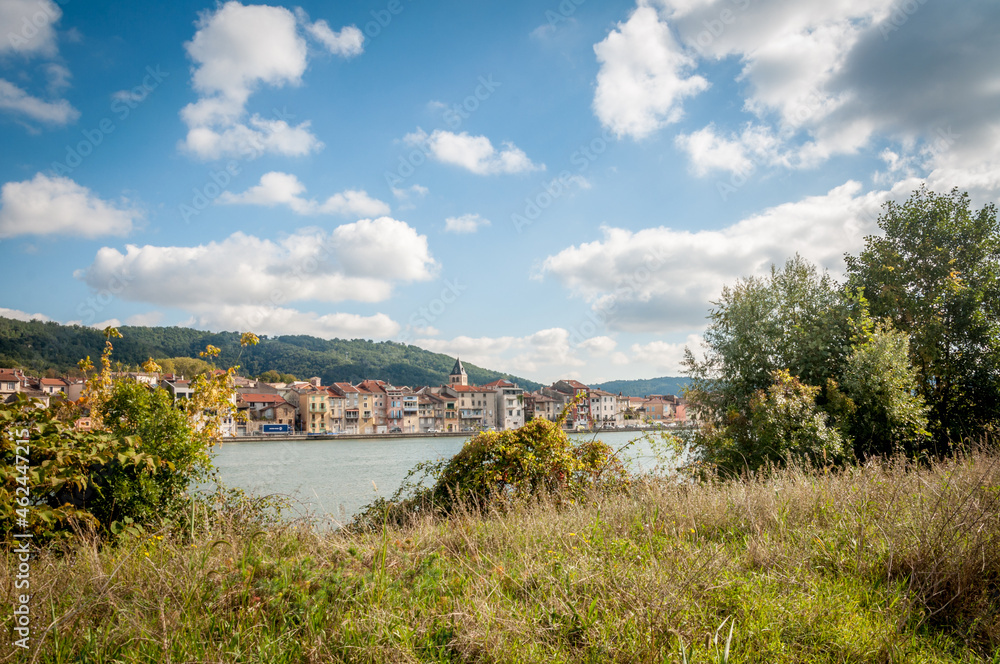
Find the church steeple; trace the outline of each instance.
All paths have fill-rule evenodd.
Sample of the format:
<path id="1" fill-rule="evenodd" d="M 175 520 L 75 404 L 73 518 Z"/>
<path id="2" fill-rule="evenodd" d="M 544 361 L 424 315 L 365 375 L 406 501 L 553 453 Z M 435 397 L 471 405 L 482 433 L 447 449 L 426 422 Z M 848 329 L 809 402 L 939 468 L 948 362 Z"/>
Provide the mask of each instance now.
<path id="1" fill-rule="evenodd" d="M 449 377 L 449 385 L 468 385 L 468 376 L 459 358 L 458 357 Z"/>

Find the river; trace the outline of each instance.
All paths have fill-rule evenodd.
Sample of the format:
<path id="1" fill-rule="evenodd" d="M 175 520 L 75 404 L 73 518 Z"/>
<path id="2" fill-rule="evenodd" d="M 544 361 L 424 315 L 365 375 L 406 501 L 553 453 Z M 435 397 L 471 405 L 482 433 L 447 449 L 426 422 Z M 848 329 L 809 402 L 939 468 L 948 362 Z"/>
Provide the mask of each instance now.
<path id="1" fill-rule="evenodd" d="M 225 443 L 214 448 L 214 462 L 223 484 L 261 495 L 281 494 L 292 499 L 291 517 L 310 515 L 330 519 L 329 524 L 336 525 L 348 521 L 359 509 L 379 496 L 389 497 L 398 489 L 409 470 L 419 462 L 451 457 L 460 450 L 466 439 L 461 437 L 360 439 L 345 438 L 290 441 L 271 439 L 248 442 Z M 658 463 L 652 445 L 647 440 L 640 440 L 624 450 L 621 455 L 633 471 L 652 471 Z M 605 432 L 597 436 L 617 450 L 642 435 L 635 432 Z M 594 435 L 574 434 L 573 438 L 588 439 Z"/>

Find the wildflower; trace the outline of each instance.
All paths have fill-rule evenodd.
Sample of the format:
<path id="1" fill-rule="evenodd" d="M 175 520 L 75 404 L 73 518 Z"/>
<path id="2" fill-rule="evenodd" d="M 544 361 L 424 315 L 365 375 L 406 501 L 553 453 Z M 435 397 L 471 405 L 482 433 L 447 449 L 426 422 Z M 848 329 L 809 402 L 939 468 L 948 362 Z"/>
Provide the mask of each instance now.
<path id="1" fill-rule="evenodd" d="M 569 533 L 567 534 L 572 537 L 576 535 L 576 534 L 571 532 Z"/>

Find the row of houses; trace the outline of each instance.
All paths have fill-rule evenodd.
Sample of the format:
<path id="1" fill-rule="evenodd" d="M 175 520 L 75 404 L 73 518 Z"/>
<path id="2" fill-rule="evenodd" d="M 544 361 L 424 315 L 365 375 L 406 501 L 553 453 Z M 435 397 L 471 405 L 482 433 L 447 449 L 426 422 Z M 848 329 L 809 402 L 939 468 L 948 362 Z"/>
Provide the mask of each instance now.
<path id="1" fill-rule="evenodd" d="M 689 423 L 690 413 L 684 400 L 672 395 L 652 395 L 640 398 L 611 393 L 571 380 L 563 380 L 534 392 L 527 392 L 513 383 L 502 379 L 479 386 L 470 385 L 461 360 L 457 359 L 446 386 L 397 387 L 380 380 L 366 380 L 354 385 L 347 383 L 322 384 L 319 378 L 289 385 L 260 383 L 239 388 L 239 403 L 249 414 L 246 422 L 237 424 L 239 435 L 262 433 L 265 424 L 289 424 L 297 431 L 309 434 L 356 434 L 454 432 L 513 429 L 536 417 L 556 421 L 565 408 L 569 410 L 563 425 L 569 429 L 610 429 L 660 424 Z"/>
<path id="2" fill-rule="evenodd" d="M 252 435 L 263 431 L 266 424 L 292 424 L 295 430 L 310 434 L 366 434 L 389 433 L 464 432 L 495 429 L 510 429 L 522 426 L 525 421 L 524 391 L 513 383 L 502 379 L 480 386 L 469 385 L 467 373 L 459 358 L 452 371 L 447 385 L 414 387 L 393 385 L 381 380 L 365 380 L 355 385 L 342 381 L 323 386 L 319 378 L 289 385 L 261 383 L 238 387 L 238 407 L 247 411 L 247 422 L 236 422 L 237 435 Z"/>
<path id="3" fill-rule="evenodd" d="M 651 425 L 689 424 L 692 420 L 692 413 L 683 399 L 673 395 L 651 395 L 643 397 L 630 397 L 590 387 L 576 380 L 561 380 L 535 392 L 525 394 L 526 420 L 540 417 L 555 421 L 564 410 L 568 408 L 564 426 L 573 429 L 611 429 Z"/>
<path id="4" fill-rule="evenodd" d="M 78 399 L 82 393 L 84 385 L 82 380 L 76 380 L 60 378 L 40 378 L 27 375 L 19 369 L 0 368 L 0 401 L 8 402 L 20 394 L 40 401 L 43 405 L 48 406 L 53 397 L 60 396 L 73 400 Z"/>
<path id="5" fill-rule="evenodd" d="M 365 380 L 355 385 L 343 381 L 324 386 L 320 378 L 288 384 L 262 382 L 236 376 L 235 410 L 242 415 L 224 420 L 223 435 L 243 436 L 285 432 L 313 434 L 355 434 L 457 432 L 514 429 L 536 417 L 556 421 L 565 408 L 568 412 L 563 425 L 569 429 L 611 429 L 654 424 L 687 423 L 690 414 L 683 399 L 670 395 L 652 395 L 641 398 L 623 396 L 587 386 L 575 380 L 562 380 L 530 393 L 503 378 L 480 386 L 471 385 L 460 359 L 456 360 L 447 385 L 414 387 L 392 385 L 381 380 Z M 58 378 L 34 379 L 16 370 L 0 369 L 0 399 L 21 392 L 46 402 L 57 395 L 74 401 L 82 394 L 83 381 Z M 132 372 L 130 378 L 169 390 L 176 402 L 192 398 L 191 381 L 175 375 Z"/>

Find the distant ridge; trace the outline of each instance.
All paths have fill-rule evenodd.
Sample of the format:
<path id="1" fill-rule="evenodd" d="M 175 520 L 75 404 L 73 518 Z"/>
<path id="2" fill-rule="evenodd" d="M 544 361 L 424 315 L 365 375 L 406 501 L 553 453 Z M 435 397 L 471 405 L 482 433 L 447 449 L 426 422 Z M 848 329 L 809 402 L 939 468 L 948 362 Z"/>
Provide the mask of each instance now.
<path id="1" fill-rule="evenodd" d="M 690 379 L 685 377 L 661 377 L 659 378 L 632 380 L 615 380 L 591 386 L 616 394 L 620 392 L 626 396 L 643 397 L 651 394 L 670 395 L 680 395 L 684 387 L 690 384 Z"/>
<path id="2" fill-rule="evenodd" d="M 344 381 L 354 383 L 367 379 L 380 379 L 393 384 L 412 386 L 447 384 L 454 357 L 391 341 L 377 342 L 362 340 L 328 340 L 302 335 L 262 337 L 259 346 L 240 349 L 238 332 L 215 333 L 180 327 L 153 327 L 121 326 L 123 338 L 114 341 L 114 359 L 135 367 L 149 358 L 195 357 L 210 343 L 223 351 L 216 362 L 218 366 L 241 365 L 241 374 L 255 376 L 269 370 L 292 374 L 301 380 L 319 375 L 325 384 Z M 25 368 L 36 374 L 42 374 L 51 369 L 63 374 L 76 367 L 78 361 L 89 355 L 95 362 L 103 350 L 104 340 L 101 331 L 82 326 L 36 321 L 27 322 L 0 317 L 0 366 Z M 482 368 L 463 361 L 471 384 L 484 384 L 501 378 L 509 380 L 528 390 L 538 389 L 541 384 L 524 378 Z"/>

